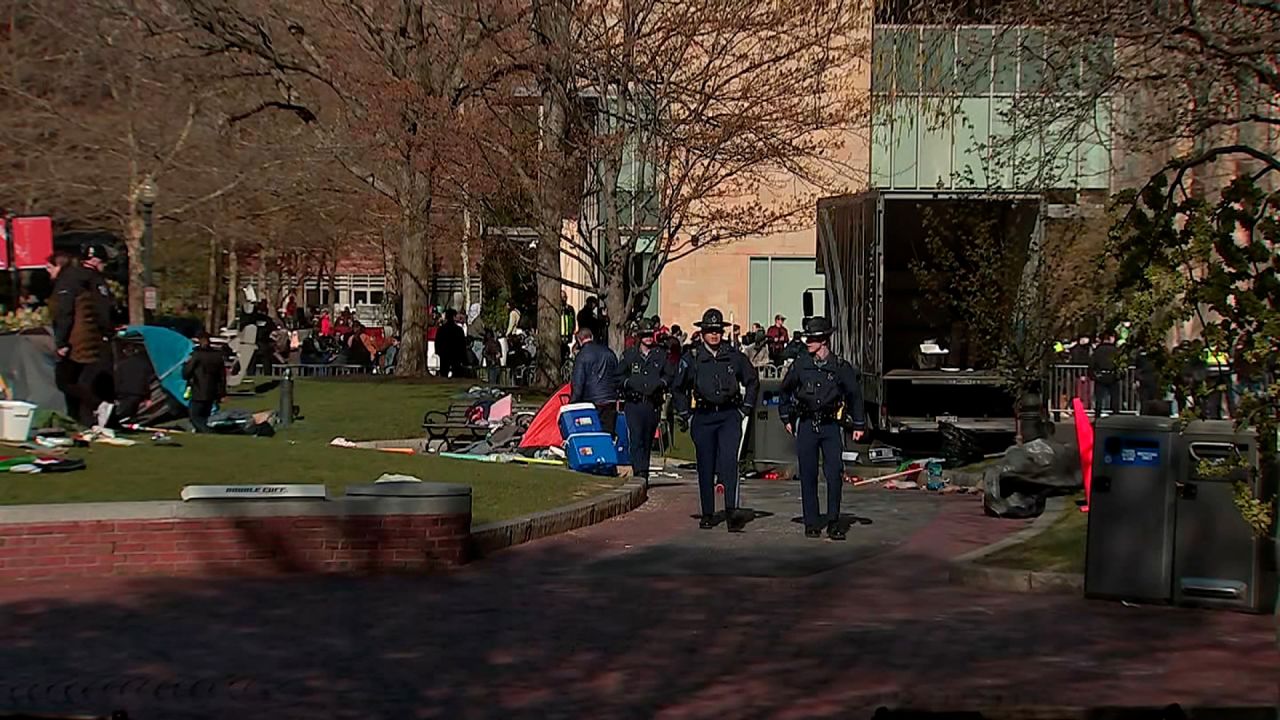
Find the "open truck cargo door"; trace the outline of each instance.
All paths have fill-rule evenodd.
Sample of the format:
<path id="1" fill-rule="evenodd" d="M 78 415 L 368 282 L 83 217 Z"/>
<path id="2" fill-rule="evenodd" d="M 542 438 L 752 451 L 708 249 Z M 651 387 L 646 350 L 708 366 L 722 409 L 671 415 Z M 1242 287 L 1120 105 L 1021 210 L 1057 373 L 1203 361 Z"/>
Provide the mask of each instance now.
<path id="1" fill-rule="evenodd" d="M 1014 404 L 998 376 L 974 360 L 984 352 L 971 353 L 967 328 L 962 320 L 952 317 L 945 307 L 932 306 L 913 269 L 919 260 L 930 258 L 924 217 L 933 209 L 944 212 L 958 204 L 970 204 L 997 219 L 1005 242 L 1025 248 L 1036 226 L 1041 200 L 1039 194 L 873 190 L 855 195 L 825 198 L 817 202 L 817 254 L 819 268 L 825 275 L 830 314 L 836 325 L 833 348 L 861 368 L 868 417 L 877 431 L 938 432 L 941 422 L 968 430 L 1013 434 Z M 952 349 L 945 368 L 920 365 L 920 345 L 939 341 Z M 963 245 L 962 231 L 941 239 Z"/>
<path id="2" fill-rule="evenodd" d="M 881 219 L 883 211 L 883 196 L 877 190 L 859 194 L 821 199 L 817 205 L 817 255 L 819 267 L 825 277 L 827 311 L 834 326 L 833 349 L 861 369 L 864 385 L 864 398 L 870 409 L 879 405 L 882 371 L 882 278 L 883 258 Z"/>

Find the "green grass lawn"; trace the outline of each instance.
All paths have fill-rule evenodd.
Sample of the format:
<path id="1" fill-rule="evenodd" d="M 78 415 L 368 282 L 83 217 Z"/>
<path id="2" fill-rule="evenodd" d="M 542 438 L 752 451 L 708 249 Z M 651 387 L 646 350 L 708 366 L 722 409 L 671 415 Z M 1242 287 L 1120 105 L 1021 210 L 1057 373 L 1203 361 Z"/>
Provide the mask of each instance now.
<path id="1" fill-rule="evenodd" d="M 1079 512 L 1073 503 L 1071 508 L 1047 530 L 1024 543 L 1006 548 L 982 559 L 980 563 L 1001 567 L 1067 573 L 1084 573 L 1087 514 Z"/>
<path id="2" fill-rule="evenodd" d="M 367 450 L 328 447 L 328 442 L 339 435 L 351 440 L 411 438 L 421 436 L 421 419 L 426 410 L 443 409 L 468 387 L 465 383 L 384 381 L 300 380 L 295 385 L 295 403 L 301 407 L 303 419 L 271 438 L 183 434 L 174 437 L 183 447 L 154 446 L 146 435 L 132 436 L 140 444 L 126 448 L 97 445 L 71 453 L 87 461 L 86 471 L 41 475 L 0 474 L 0 504 L 177 499 L 183 485 L 205 483 L 323 483 L 332 495 L 341 495 L 346 485 L 370 483 L 384 472 L 411 474 L 424 480 L 468 484 L 474 491 L 474 523 L 490 522 L 565 504 L 616 486 L 621 480 L 586 475 L 555 468 L 461 461 L 429 456 L 406 456 Z M 276 409 L 278 400 L 276 391 L 251 398 L 232 398 L 227 406 L 253 411 Z"/>

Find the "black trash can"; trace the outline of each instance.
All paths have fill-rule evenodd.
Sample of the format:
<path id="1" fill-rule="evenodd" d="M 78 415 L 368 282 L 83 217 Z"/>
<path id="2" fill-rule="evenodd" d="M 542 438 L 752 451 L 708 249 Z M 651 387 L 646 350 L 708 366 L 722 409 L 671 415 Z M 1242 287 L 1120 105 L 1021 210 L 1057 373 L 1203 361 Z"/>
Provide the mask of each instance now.
<path id="1" fill-rule="evenodd" d="M 1178 430 L 1175 419 L 1159 417 L 1115 416 L 1099 419 L 1095 429 L 1092 484 L 1087 534 L 1085 596 L 1162 603 L 1171 601 L 1175 522 L 1175 482 L 1179 476 Z"/>
<path id="2" fill-rule="evenodd" d="M 1212 420 L 1190 422 L 1181 439 L 1184 473 L 1177 484 L 1173 600 L 1177 605 L 1233 609 L 1254 612 L 1270 612 L 1274 606 L 1276 587 L 1274 540 L 1257 537 L 1242 516 L 1234 501 L 1236 483 L 1245 482 L 1256 497 L 1273 497 L 1276 473 L 1251 471 L 1259 467 L 1256 433 L 1250 430 L 1237 430 L 1231 421 Z"/>
<path id="3" fill-rule="evenodd" d="M 752 432 L 752 453 L 753 461 L 757 468 L 764 466 L 789 466 L 796 462 L 796 448 L 794 436 L 786 432 L 779 413 L 779 398 L 782 379 L 761 379 L 760 384 L 760 399 L 750 428 Z"/>

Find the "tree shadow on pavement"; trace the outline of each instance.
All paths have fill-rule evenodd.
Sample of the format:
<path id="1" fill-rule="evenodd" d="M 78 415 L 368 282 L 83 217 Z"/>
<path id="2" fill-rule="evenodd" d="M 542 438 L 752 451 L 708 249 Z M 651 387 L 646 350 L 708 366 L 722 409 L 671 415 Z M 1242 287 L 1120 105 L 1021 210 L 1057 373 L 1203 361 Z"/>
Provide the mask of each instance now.
<path id="1" fill-rule="evenodd" d="M 1268 619 L 1227 613 L 1127 607 L 1069 597 L 980 594 L 944 584 L 945 567 L 932 555 L 903 551 L 807 578 L 661 577 L 592 574 L 600 555 L 590 548 L 547 542 L 505 554 L 452 575 L 432 577 L 288 577 L 275 579 L 121 580 L 4 594 L 0 610 L 0 711 L 128 710 L 135 717 L 193 718 L 629 717 L 869 717 L 877 706 L 979 707 L 992 705 L 1265 704 L 1275 700 L 1277 656 Z"/>

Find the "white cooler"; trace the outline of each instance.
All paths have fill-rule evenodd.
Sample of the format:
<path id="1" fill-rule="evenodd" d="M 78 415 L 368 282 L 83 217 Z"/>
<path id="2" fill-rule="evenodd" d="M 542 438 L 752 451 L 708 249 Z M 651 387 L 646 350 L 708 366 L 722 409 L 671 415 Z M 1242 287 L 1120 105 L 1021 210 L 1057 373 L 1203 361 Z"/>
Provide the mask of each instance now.
<path id="1" fill-rule="evenodd" d="M 19 401 L 0 401 L 0 438 L 7 441 L 22 442 L 27 440 L 37 407 L 35 404 Z"/>

